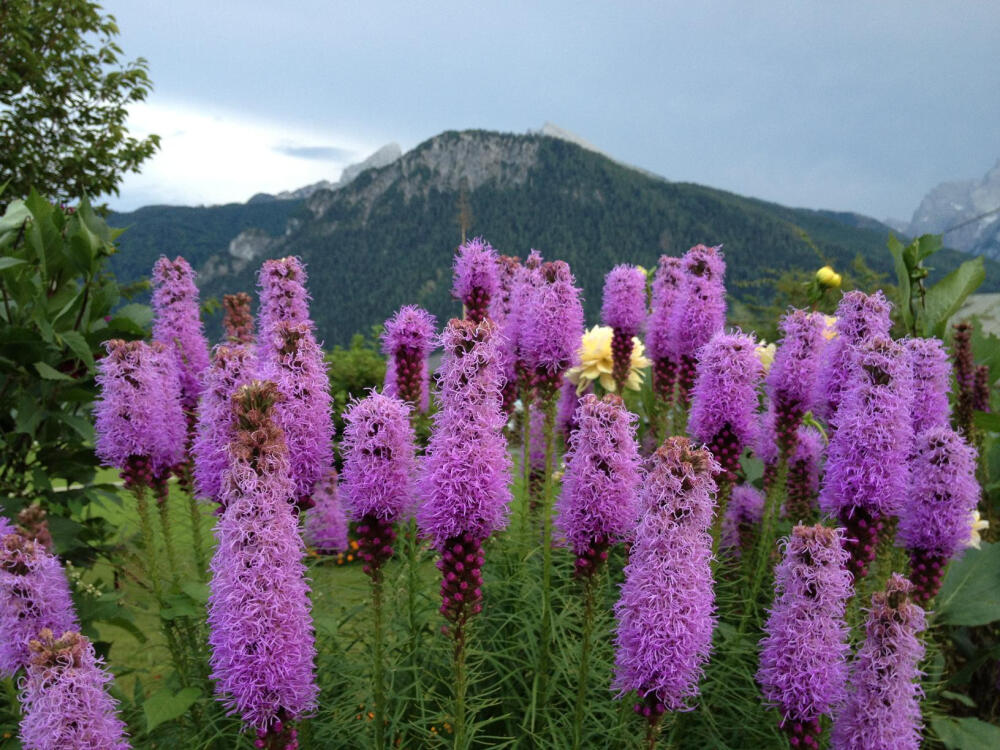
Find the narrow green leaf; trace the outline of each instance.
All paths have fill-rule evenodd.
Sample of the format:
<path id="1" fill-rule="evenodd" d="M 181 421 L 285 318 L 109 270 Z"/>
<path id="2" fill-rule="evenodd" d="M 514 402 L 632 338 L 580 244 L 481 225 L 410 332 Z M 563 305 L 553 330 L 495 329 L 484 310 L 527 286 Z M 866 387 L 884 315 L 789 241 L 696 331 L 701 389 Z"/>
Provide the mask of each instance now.
<path id="1" fill-rule="evenodd" d="M 34 363 L 34 367 L 42 378 L 47 380 L 68 381 L 72 382 L 74 379 L 61 372 L 44 362 L 39 361 Z"/>
<path id="2" fill-rule="evenodd" d="M 985 748 L 995 748 L 1000 747 L 1000 727 L 988 723 L 975 718 L 954 718 L 946 716 L 932 716 L 929 723 L 940 741 L 950 750 L 981 750 Z"/>
<path id="3" fill-rule="evenodd" d="M 196 687 L 187 687 L 176 693 L 167 688 L 162 689 L 146 699 L 143 705 L 143 709 L 146 720 L 146 732 L 151 732 L 162 723 L 176 719 L 183 715 L 197 700 L 202 692 Z"/>
<path id="4" fill-rule="evenodd" d="M 912 293 L 910 275 L 910 271 L 904 258 L 904 247 L 891 232 L 888 241 L 888 248 L 894 260 L 894 268 L 896 273 L 899 292 L 898 306 L 903 319 L 904 325 L 908 332 L 913 330 L 913 316 L 910 302 Z"/>
<path id="5" fill-rule="evenodd" d="M 23 265 L 26 261 L 19 258 L 5 256 L 0 258 L 0 272 L 19 265 Z"/>
<path id="6" fill-rule="evenodd" d="M 77 331 L 70 330 L 59 334 L 59 336 L 72 353 L 90 369 L 93 369 L 94 365 L 93 353 L 89 344 L 83 335 Z"/>

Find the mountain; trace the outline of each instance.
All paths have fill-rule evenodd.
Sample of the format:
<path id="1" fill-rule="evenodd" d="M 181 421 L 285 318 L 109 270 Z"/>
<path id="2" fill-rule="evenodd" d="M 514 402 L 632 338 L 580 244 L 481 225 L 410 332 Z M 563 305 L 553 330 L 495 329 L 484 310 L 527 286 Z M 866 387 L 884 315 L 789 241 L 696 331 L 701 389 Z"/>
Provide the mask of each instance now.
<path id="1" fill-rule="evenodd" d="M 930 191 L 921 202 L 903 231 L 911 237 L 927 233 L 944 234 L 944 240 L 949 246 L 975 254 L 1000 260 L 1000 160 L 990 169 L 983 178 L 941 183 Z"/>
<path id="2" fill-rule="evenodd" d="M 450 295 L 452 257 L 461 234 L 457 220 L 461 200 L 472 210 L 468 236 L 484 235 L 501 253 L 523 255 L 533 246 L 548 257 L 569 261 L 584 292 L 589 320 L 598 319 L 603 276 L 615 263 L 628 262 L 651 267 L 660 253 L 680 254 L 696 243 L 723 244 L 728 265 L 727 284 L 734 297 L 767 302 L 774 293 L 770 282 L 788 268 L 814 269 L 826 263 L 845 269 L 859 254 L 876 270 L 892 275 L 891 259 L 885 245 L 889 228 L 860 215 L 790 208 L 694 184 L 671 182 L 622 164 L 570 140 L 536 133 L 523 135 L 478 131 L 447 132 L 429 139 L 387 165 L 362 171 L 347 186 L 317 190 L 303 200 L 268 200 L 244 205 L 193 209 L 150 208 L 112 218 L 112 224 L 133 224 L 120 240 L 122 252 L 113 260 L 133 274 L 148 273 L 158 251 L 184 254 L 198 270 L 204 296 L 255 288 L 255 273 L 263 259 L 298 253 L 308 265 L 314 317 L 327 345 L 346 342 L 352 334 L 382 321 L 400 305 L 411 302 L 427 307 L 442 320 L 461 311 Z M 951 250 L 934 257 L 939 273 L 954 267 L 966 256 Z M 1000 276 L 995 263 L 987 275 L 993 285 Z M 254 221 L 254 211 L 270 211 L 262 221 Z"/>

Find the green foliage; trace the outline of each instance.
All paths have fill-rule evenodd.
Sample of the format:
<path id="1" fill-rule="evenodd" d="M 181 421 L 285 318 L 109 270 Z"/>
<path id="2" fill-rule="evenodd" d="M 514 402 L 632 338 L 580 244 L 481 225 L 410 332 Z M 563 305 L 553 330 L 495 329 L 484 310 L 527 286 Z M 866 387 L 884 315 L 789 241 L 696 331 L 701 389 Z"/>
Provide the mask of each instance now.
<path id="1" fill-rule="evenodd" d="M 955 718 L 943 716 L 936 716 L 931 719 L 931 727 L 938 738 L 948 750 L 982 750 L 983 748 L 1000 747 L 1000 728 L 994 725 L 975 718 Z"/>
<path id="2" fill-rule="evenodd" d="M 942 241 L 941 235 L 923 235 L 905 247 L 891 234 L 887 245 L 893 258 L 898 284 L 898 308 L 906 333 L 918 336 L 944 338 L 948 322 L 969 295 L 973 293 L 985 280 L 985 271 L 983 259 L 979 257 L 964 262 L 931 287 L 926 287 L 926 280 L 931 270 L 924 265 L 925 260 L 941 250 Z"/>
<path id="3" fill-rule="evenodd" d="M 385 376 L 385 360 L 377 348 L 379 339 L 380 327 L 375 327 L 370 340 L 361 334 L 354 334 L 349 347 L 336 346 L 326 354 L 326 360 L 334 404 L 335 424 L 336 430 L 339 435 L 343 426 L 341 415 L 353 398 L 363 398 L 368 389 L 382 387 Z"/>
<path id="4" fill-rule="evenodd" d="M 145 99 L 151 88 L 145 59 L 124 63 L 118 61 L 123 52 L 115 40 L 120 32 L 113 16 L 105 14 L 93 0 L 0 0 L 0 157 L 0 184 L 8 183 L 8 195 L 24 199 L 32 188 L 53 201 L 83 195 L 117 194 L 123 174 L 134 171 L 157 150 L 160 138 L 154 134 L 142 139 L 130 136 L 126 129 L 128 106 Z"/>
<path id="5" fill-rule="evenodd" d="M 96 392 L 93 364 L 102 351 L 102 342 L 113 337 L 133 338 L 145 335 L 150 313 L 145 306 L 127 305 L 114 312 L 123 295 L 116 281 L 104 268 L 114 249 L 115 234 L 84 199 L 74 213 L 58 208 L 32 192 L 27 201 L 13 201 L 0 221 L 0 433 L 4 448 L 0 457 L 0 500 L 10 513 L 33 501 L 40 501 L 55 517 L 49 520 L 57 546 L 63 554 L 80 555 L 101 536 L 99 519 L 81 517 L 78 512 L 97 498 L 106 486 L 94 483 L 97 460 L 93 451 L 93 432 L 89 411 Z"/>
<path id="6" fill-rule="evenodd" d="M 983 542 L 980 549 L 969 549 L 962 558 L 950 564 L 936 600 L 936 621 L 945 624 L 970 626 L 987 624 L 1000 619 L 1000 587 L 996 586 L 1000 578 L 1000 543 L 991 544 Z"/>

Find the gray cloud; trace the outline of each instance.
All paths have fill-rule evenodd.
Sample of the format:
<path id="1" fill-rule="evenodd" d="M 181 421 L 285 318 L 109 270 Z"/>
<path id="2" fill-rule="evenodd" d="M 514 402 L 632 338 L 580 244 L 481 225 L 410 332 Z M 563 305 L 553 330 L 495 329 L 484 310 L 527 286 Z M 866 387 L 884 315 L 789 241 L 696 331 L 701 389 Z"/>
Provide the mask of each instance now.
<path id="1" fill-rule="evenodd" d="M 302 146 L 286 144 L 281 144 L 273 147 L 273 152 L 297 158 L 316 161 L 344 162 L 356 156 L 353 150 L 330 146 Z"/>

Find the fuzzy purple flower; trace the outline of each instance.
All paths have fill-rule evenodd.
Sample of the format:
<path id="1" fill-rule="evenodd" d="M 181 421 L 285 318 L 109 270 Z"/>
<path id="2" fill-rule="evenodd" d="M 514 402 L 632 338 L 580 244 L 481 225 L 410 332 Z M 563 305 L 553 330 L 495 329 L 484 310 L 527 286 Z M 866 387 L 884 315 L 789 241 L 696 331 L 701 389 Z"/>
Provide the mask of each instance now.
<path id="1" fill-rule="evenodd" d="M 522 444 L 522 460 L 527 462 L 529 470 L 528 480 L 529 484 L 529 496 L 532 511 L 536 510 L 538 505 L 538 499 L 541 495 L 545 480 L 546 456 L 545 411 L 536 403 L 528 403 L 529 434 L 529 444 L 526 450 Z"/>
<path id="2" fill-rule="evenodd" d="M 937 594 L 945 567 L 950 559 L 960 552 L 970 536 L 972 515 L 978 503 L 981 490 L 976 478 L 976 450 L 948 426 L 930 428 L 917 436 L 910 465 L 911 480 L 907 501 L 901 508 L 897 540 L 910 552 L 912 577 L 915 587 L 914 598 L 922 604 Z"/>
<path id="3" fill-rule="evenodd" d="M 874 557 L 884 518 L 898 513 L 903 505 L 908 487 L 908 458 L 913 438 L 910 412 L 912 399 L 912 373 L 907 351 L 902 345 L 889 339 L 877 338 L 855 348 L 848 383 L 837 417 L 838 427 L 831 440 L 819 505 L 825 513 L 839 518 L 847 530 L 846 543 L 851 554 L 851 571 L 856 580 L 866 574 L 868 564 Z"/>
<path id="4" fill-rule="evenodd" d="M 8 534 L 15 533 L 17 530 L 15 525 L 6 516 L 0 515 L 0 539 Z"/>
<path id="5" fill-rule="evenodd" d="M 572 434 L 579 426 L 576 420 L 576 412 L 580 405 L 583 396 L 592 391 L 592 386 L 588 383 L 583 394 L 577 394 L 577 386 L 566 379 L 561 386 L 556 415 L 556 425 L 562 434 L 566 444 L 569 445 Z M 534 426 L 532 426 L 532 436 L 534 433 Z"/>
<path id="6" fill-rule="evenodd" d="M 305 551 L 292 505 L 297 493 L 282 432 L 276 421 L 275 404 L 283 397 L 273 383 L 254 381 L 241 387 L 232 398 L 236 428 L 230 447 L 230 465 L 224 475 L 221 498 L 225 509 L 214 532 L 219 543 L 211 564 L 212 576 L 208 606 L 212 672 L 217 694 L 230 713 L 239 714 L 245 723 L 258 731 L 258 738 L 279 747 L 295 746 L 294 731 L 288 723 L 314 710 L 318 691 L 313 674 L 314 638 L 303 558 Z"/>
<path id="7" fill-rule="evenodd" d="M 913 433 L 916 435 L 931 427 L 941 427 L 949 425 L 950 411 L 948 396 L 951 389 L 951 366 L 942 342 L 934 338 L 910 338 L 903 341 L 909 352 L 913 373 L 914 406 L 912 410 Z"/>
<path id="8" fill-rule="evenodd" d="M 29 662 L 29 643 L 44 628 L 52 628 L 59 632 L 76 628 L 76 618 L 66 577 L 57 557 L 47 552 L 43 546 L 12 530 L 0 538 L 0 676 L 10 676 Z"/>
<path id="9" fill-rule="evenodd" d="M 778 442 L 778 453 L 786 457 L 794 450 L 797 431 L 805 413 L 813 408 L 818 376 L 827 342 L 824 335 L 825 325 L 824 316 L 818 313 L 808 313 L 802 310 L 793 309 L 784 316 L 779 325 L 783 335 L 776 350 L 774 360 L 766 379 L 766 389 L 774 414 L 774 434 Z"/>
<path id="10" fill-rule="evenodd" d="M 688 431 L 694 439 L 706 444 L 725 471 L 723 481 L 734 482 L 740 469 L 740 458 L 743 448 L 755 440 L 758 426 L 758 390 L 764 370 L 756 352 L 756 343 L 752 336 L 739 333 L 728 334 L 719 332 L 698 353 L 698 373 L 692 394 Z"/>
<path id="11" fill-rule="evenodd" d="M 96 453 L 104 465 L 119 468 L 127 486 L 153 486 L 174 466 L 183 460 L 187 436 L 175 361 L 172 351 L 159 343 L 148 344 L 142 341 L 111 340 L 106 342 L 107 354 L 99 360 L 96 380 L 101 390 L 95 408 Z"/>
<path id="12" fill-rule="evenodd" d="M 522 267 L 519 258 L 515 256 L 499 255 L 498 260 L 499 286 L 498 293 L 491 298 L 489 315 L 500 327 L 500 331 L 504 339 L 501 349 L 501 357 L 505 377 L 503 407 L 506 414 L 512 414 L 518 396 L 517 349 L 516 334 L 513 329 L 516 323 L 515 295 Z"/>
<path id="13" fill-rule="evenodd" d="M 847 700 L 835 718 L 830 745 L 836 750 L 917 750 L 921 743 L 920 683 L 918 666 L 925 649 L 916 635 L 925 628 L 924 609 L 911 601 L 912 584 L 897 573 L 889 578 L 885 592 L 874 593 L 865 628 L 865 641 L 860 647 L 851 668 Z"/>
<path id="14" fill-rule="evenodd" d="M 304 265 L 299 257 L 290 256 L 285 258 L 264 260 L 258 275 L 259 300 L 258 313 L 258 328 L 259 346 L 273 346 L 273 336 L 279 323 L 302 324 L 314 327 L 309 315 L 309 295 L 306 287 L 307 277 Z M 260 358 L 265 359 L 264 355 L 259 353 Z"/>
<path id="15" fill-rule="evenodd" d="M 640 518 L 615 613 L 618 622 L 614 688 L 620 695 L 635 690 L 641 700 L 635 709 L 654 723 L 665 710 L 678 711 L 691 710 L 687 702 L 699 693 L 698 685 L 710 648 L 715 623 L 713 582 L 710 564 L 712 540 L 708 531 L 713 515 L 715 484 L 711 476 L 722 469 L 706 449 L 693 449 L 685 437 L 673 437 L 664 442 L 650 459 L 639 497 Z"/>
<path id="16" fill-rule="evenodd" d="M 869 296 L 857 290 L 845 293 L 837 307 L 835 329 L 837 334 L 828 344 L 824 351 L 823 364 L 816 382 L 816 392 L 814 400 L 814 410 L 832 426 L 837 425 L 837 414 L 850 373 L 854 347 L 873 338 L 888 338 L 891 327 L 890 311 L 891 305 L 880 290 Z"/>
<path id="17" fill-rule="evenodd" d="M 605 277 L 603 293 L 602 316 L 603 323 L 613 329 L 612 347 L 613 361 L 613 376 L 620 392 L 629 374 L 633 339 L 640 334 L 646 317 L 646 275 L 640 268 L 623 264 L 614 267 Z"/>
<path id="18" fill-rule="evenodd" d="M 671 319 L 674 307 L 683 290 L 684 275 L 682 259 L 661 254 L 652 284 L 651 311 L 647 324 L 646 346 L 648 355 L 653 364 L 653 389 L 657 396 L 669 406 L 672 402 L 678 366 L 675 353 L 674 332 L 671 326 Z"/>
<path id="19" fill-rule="evenodd" d="M 406 403 L 395 398 L 373 391 L 365 398 L 352 404 L 344 414 L 345 426 L 341 450 L 344 461 L 341 485 L 341 490 L 354 518 L 359 522 L 358 528 L 360 551 L 366 573 L 376 577 L 382 564 L 392 556 L 395 536 L 393 524 L 413 510 L 416 461 L 414 432 L 410 422 L 410 410 Z"/>
<path id="20" fill-rule="evenodd" d="M 758 534 L 763 515 L 764 505 L 764 498 L 761 492 L 751 485 L 741 484 L 733 488 L 721 525 L 720 548 L 728 550 L 734 557 L 741 557 L 743 553 L 750 551 Z"/>
<path id="21" fill-rule="evenodd" d="M 764 628 L 766 634 L 761 642 L 760 667 L 757 674 L 765 699 L 782 712 L 781 727 L 789 734 L 792 747 L 816 748 L 821 729 L 820 716 L 831 713 L 844 699 L 847 674 L 848 630 L 844 617 L 847 602 L 853 594 L 850 575 L 846 568 L 848 556 L 843 547 L 841 530 L 818 525 L 804 526 L 795 526 L 790 537 L 784 540 L 784 557 L 775 569 L 775 600 Z"/>
<path id="22" fill-rule="evenodd" d="M 562 373 L 576 363 L 583 329 L 584 318 L 579 289 L 575 287 L 575 280 L 568 265 L 562 261 L 543 263 L 540 272 L 542 282 L 529 296 L 522 320 L 521 343 L 524 362 L 534 377 L 540 398 L 544 401 L 554 396 L 557 388 L 561 385 Z"/>
<path id="23" fill-rule="evenodd" d="M 817 495 L 819 488 L 819 474 L 823 448 L 823 439 L 819 431 L 812 427 L 800 426 L 797 432 L 795 449 L 789 459 L 786 487 L 786 498 L 782 514 L 794 522 L 801 523 L 814 515 L 817 508 Z"/>
<path id="24" fill-rule="evenodd" d="M 474 322 L 480 322 L 487 317 L 491 299 L 498 293 L 500 284 L 498 258 L 491 245 L 479 237 L 468 241 L 459 248 L 454 261 L 454 278 L 452 295 L 465 305 L 467 317 Z"/>
<path id="25" fill-rule="evenodd" d="M 304 531 L 304 539 L 311 545 L 324 554 L 348 551 L 348 523 L 347 514 L 338 492 L 337 472 L 331 469 L 327 476 L 318 484 L 314 493 L 315 505 L 306 512 Z"/>
<path id="26" fill-rule="evenodd" d="M 99 748 L 103 750 L 128 750 L 126 727 L 116 714 L 116 701 L 106 692 L 114 677 L 105 670 L 90 641 L 72 628 L 73 632 L 59 631 L 63 634 L 57 638 L 51 629 L 46 628 L 37 633 L 30 645 L 31 654 L 26 676 L 19 685 L 23 715 L 20 725 L 20 739 L 25 750 L 63 750 L 79 748 Z"/>
<path id="27" fill-rule="evenodd" d="M 557 502 L 555 523 L 577 556 L 576 573 L 581 576 L 592 576 L 607 557 L 608 547 L 624 539 L 634 528 L 638 516 L 637 493 L 641 478 L 639 453 L 636 438 L 637 417 L 626 408 L 621 397 L 609 393 L 602 399 L 590 394 L 583 397 L 576 415 L 578 429 L 572 434 L 562 485 L 562 492 Z"/>
<path id="28" fill-rule="evenodd" d="M 712 247 L 697 245 L 689 250 L 682 259 L 684 276 L 680 294 L 674 305 L 669 324 L 674 344 L 673 356 L 679 367 L 678 376 L 679 400 L 686 405 L 695 380 L 698 352 L 724 326 L 726 309 L 724 280 L 725 266 L 720 246 Z"/>
<path id="29" fill-rule="evenodd" d="M 992 386 L 990 382 L 990 367 L 984 364 L 976 366 L 974 374 L 973 394 L 972 405 L 974 410 L 978 411 L 987 412 L 991 412 L 991 394 Z"/>
<path id="30" fill-rule="evenodd" d="M 309 325 L 302 323 L 293 324 L 282 320 L 274 327 L 271 339 L 261 352 L 261 356 L 268 355 L 261 363 L 261 374 L 275 382 L 285 398 L 276 406 L 275 418 L 285 437 L 296 488 L 296 503 L 301 510 L 310 507 L 312 494 L 317 482 L 325 476 L 333 461 L 332 446 L 333 433 L 332 402 L 325 360 Z"/>
<path id="31" fill-rule="evenodd" d="M 235 294 L 224 294 L 223 299 L 224 316 L 223 325 L 228 343 L 250 345 L 254 340 L 254 321 L 251 312 L 251 296 L 243 291 Z"/>
<path id="32" fill-rule="evenodd" d="M 437 323 L 435 317 L 416 305 L 407 305 L 400 308 L 393 317 L 386 321 L 382 338 L 382 351 L 388 357 L 384 393 L 391 396 L 396 396 L 412 404 L 421 411 L 426 412 L 429 406 L 429 372 L 427 364 L 427 356 L 433 349 Z"/>
<path id="33" fill-rule="evenodd" d="M 454 626 L 450 633 L 461 643 L 467 618 L 481 610 L 481 591 L 482 544 L 491 534 L 506 525 L 509 511 L 511 462 L 502 430 L 507 420 L 502 411 L 503 374 L 498 359 L 497 326 L 488 319 L 480 323 L 452 319 L 441 336 L 444 355 L 437 377 L 441 408 L 434 416 L 434 427 L 421 469 L 419 488 L 424 501 L 417 511 L 417 522 L 423 534 L 430 538 L 442 555 L 437 565 L 442 573 L 442 613 Z"/>
<path id="34" fill-rule="evenodd" d="M 199 495 L 218 502 L 220 496 L 221 478 L 228 464 L 228 447 L 232 438 L 234 422 L 231 399 L 237 389 L 257 376 L 257 361 L 253 350 L 243 345 L 223 345 L 215 347 L 211 365 L 204 377 L 204 386 L 198 412 L 195 441 L 193 445 L 195 486 Z"/>
<path id="35" fill-rule="evenodd" d="M 194 271 L 185 259 L 179 256 L 172 262 L 162 255 L 154 265 L 152 277 L 153 340 L 163 343 L 173 348 L 180 383 L 182 402 L 186 410 L 193 411 L 196 407 L 201 388 L 201 373 L 209 366 L 209 352 L 200 315 L 199 300 Z"/>

